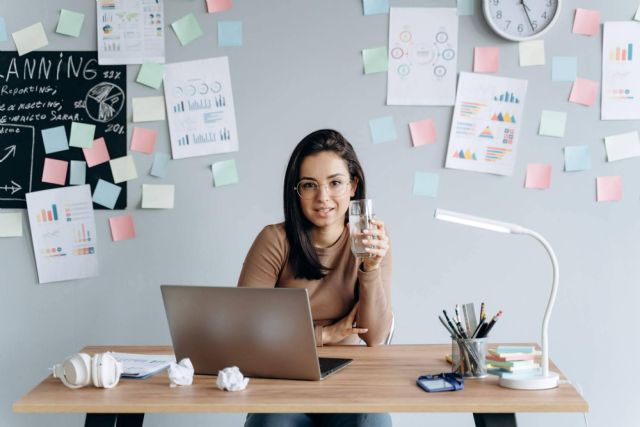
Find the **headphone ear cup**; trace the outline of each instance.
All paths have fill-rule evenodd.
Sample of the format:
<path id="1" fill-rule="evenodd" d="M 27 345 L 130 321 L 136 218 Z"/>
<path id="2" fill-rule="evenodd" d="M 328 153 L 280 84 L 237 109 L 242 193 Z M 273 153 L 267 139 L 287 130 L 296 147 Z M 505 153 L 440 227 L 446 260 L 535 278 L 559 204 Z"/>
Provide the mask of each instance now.
<path id="1" fill-rule="evenodd" d="M 118 362 L 116 358 L 111 355 L 107 353 L 103 353 L 101 358 L 100 375 L 102 387 L 107 388 L 112 388 L 116 386 L 119 382 L 120 377 L 122 373 L 122 365 Z"/>
<path id="2" fill-rule="evenodd" d="M 66 358 L 62 364 L 58 365 L 54 368 L 54 376 L 61 379 L 64 385 L 70 388 L 79 388 L 89 384 L 91 377 L 91 358 L 85 353 L 78 353 Z"/>

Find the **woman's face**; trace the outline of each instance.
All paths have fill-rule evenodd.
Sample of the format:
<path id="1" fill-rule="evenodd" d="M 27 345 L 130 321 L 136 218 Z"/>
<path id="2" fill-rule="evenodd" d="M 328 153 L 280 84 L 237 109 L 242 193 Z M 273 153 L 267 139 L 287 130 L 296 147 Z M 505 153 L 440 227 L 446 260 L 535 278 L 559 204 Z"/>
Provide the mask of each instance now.
<path id="1" fill-rule="evenodd" d="M 351 181 L 346 162 L 338 155 L 330 151 L 324 151 L 307 157 L 301 163 L 299 182 L 300 203 L 304 216 L 315 226 L 321 228 L 336 226 L 343 226 L 350 199 L 356 193 L 357 179 Z"/>

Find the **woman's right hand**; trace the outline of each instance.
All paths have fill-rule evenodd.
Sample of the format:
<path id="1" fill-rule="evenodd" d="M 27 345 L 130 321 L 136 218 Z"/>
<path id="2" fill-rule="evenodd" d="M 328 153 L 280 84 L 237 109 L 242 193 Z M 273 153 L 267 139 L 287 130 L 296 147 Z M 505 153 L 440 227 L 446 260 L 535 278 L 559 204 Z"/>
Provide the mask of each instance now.
<path id="1" fill-rule="evenodd" d="M 333 324 L 323 327 L 322 334 L 323 344 L 335 344 L 341 341 L 349 335 L 366 333 L 369 329 L 365 328 L 359 328 L 354 326 L 359 306 L 359 302 L 357 302 L 348 314 L 343 318 Z"/>

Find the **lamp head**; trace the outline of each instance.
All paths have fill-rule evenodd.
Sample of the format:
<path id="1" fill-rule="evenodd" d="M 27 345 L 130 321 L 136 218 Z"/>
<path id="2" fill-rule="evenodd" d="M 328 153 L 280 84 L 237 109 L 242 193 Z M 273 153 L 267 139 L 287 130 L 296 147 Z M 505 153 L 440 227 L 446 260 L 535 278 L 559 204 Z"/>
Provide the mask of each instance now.
<path id="1" fill-rule="evenodd" d="M 476 216 L 440 209 L 436 209 L 434 217 L 439 220 L 465 225 L 495 232 L 519 234 L 523 232 L 524 228 L 518 225 L 504 222 L 497 221 Z"/>

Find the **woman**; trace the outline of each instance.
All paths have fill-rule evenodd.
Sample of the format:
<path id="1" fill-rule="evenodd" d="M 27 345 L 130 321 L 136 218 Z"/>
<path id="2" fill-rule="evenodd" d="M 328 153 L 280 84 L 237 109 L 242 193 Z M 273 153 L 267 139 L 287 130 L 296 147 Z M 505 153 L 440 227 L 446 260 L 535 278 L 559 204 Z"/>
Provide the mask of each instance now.
<path id="1" fill-rule="evenodd" d="M 336 344 L 358 344 L 361 338 L 368 346 L 384 344 L 389 332 L 392 319 L 390 282 L 391 272 L 390 244 L 382 220 L 373 220 L 373 229 L 365 231 L 365 241 L 370 257 L 357 260 L 351 252 L 349 231 L 347 225 L 349 200 L 365 198 L 365 181 L 363 171 L 351 144 L 338 132 L 333 130 L 319 130 L 305 137 L 294 149 L 287 168 L 284 183 L 284 223 L 266 226 L 256 238 L 245 260 L 237 286 L 266 287 L 291 287 L 308 289 L 314 325 L 317 346 Z M 249 414 L 245 426 L 305 426 L 322 425 L 387 426 L 391 424 L 389 414 Z"/>

